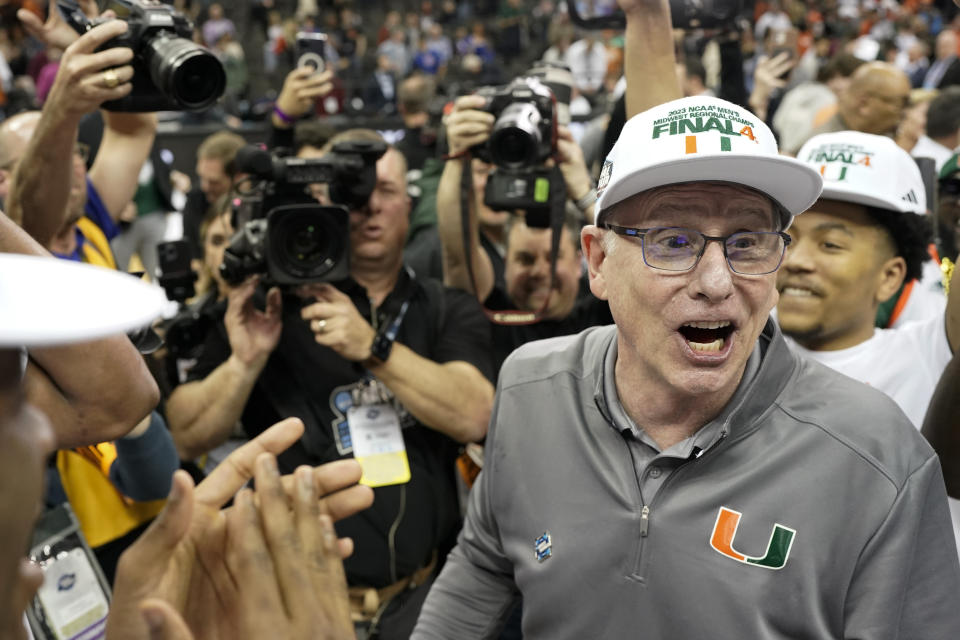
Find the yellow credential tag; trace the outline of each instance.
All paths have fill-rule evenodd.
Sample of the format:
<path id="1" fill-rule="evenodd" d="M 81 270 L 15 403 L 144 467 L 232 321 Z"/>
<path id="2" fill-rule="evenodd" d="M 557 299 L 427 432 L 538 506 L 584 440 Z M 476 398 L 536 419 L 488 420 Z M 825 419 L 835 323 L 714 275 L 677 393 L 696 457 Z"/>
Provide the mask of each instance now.
<path id="1" fill-rule="evenodd" d="M 410 480 L 410 470 L 398 416 L 392 405 L 385 403 L 352 407 L 347 411 L 347 419 L 351 435 L 354 456 L 361 465 L 363 474 L 359 483 L 372 487 L 402 484 Z"/>

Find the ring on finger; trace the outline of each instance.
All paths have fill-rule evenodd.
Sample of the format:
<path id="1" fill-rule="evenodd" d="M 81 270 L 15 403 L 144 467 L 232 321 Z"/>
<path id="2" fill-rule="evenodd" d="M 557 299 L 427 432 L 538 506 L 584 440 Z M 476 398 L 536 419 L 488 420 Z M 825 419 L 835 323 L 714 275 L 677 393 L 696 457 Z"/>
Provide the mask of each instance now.
<path id="1" fill-rule="evenodd" d="M 327 322 L 326 319 L 321 319 L 316 321 L 315 322 L 315 331 L 318 333 L 324 333 Z"/>
<path id="2" fill-rule="evenodd" d="M 102 76 L 103 84 L 106 88 L 111 89 L 116 87 L 120 84 L 120 80 L 117 73 L 114 69 L 109 69 L 104 72 Z"/>

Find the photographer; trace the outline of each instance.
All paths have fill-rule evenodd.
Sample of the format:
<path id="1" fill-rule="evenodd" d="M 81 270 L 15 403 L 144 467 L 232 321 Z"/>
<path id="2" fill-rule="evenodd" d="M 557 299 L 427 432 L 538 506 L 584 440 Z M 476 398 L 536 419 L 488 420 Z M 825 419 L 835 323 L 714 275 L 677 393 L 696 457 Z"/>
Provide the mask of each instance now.
<path id="1" fill-rule="evenodd" d="M 483 438 L 493 398 L 488 359 L 489 336 L 475 303 L 461 292 L 443 288 L 439 282 L 415 277 L 401 266 L 409 212 L 403 155 L 391 148 L 375 164 L 376 185 L 366 202 L 349 213 L 349 279 L 340 282 L 307 284 L 298 292 L 309 301 L 271 287 L 260 309 L 257 275 L 230 290 L 223 320 L 208 336 L 200 360 L 166 405 L 170 424 L 180 451 L 195 457 L 226 440 L 238 419 L 251 437 L 282 416 L 299 416 L 307 426 L 303 438 L 279 459 L 283 472 L 303 463 L 315 464 L 351 455 L 363 418 L 372 412 L 385 416 L 406 453 L 409 481 L 394 469 L 364 466 L 365 477 L 390 476 L 376 488 L 375 507 L 338 524 L 338 533 L 354 538 L 357 553 L 345 563 L 355 617 L 387 638 L 408 636 L 439 559 L 444 556 L 460 522 L 452 467 L 459 443 Z M 329 154 L 340 141 L 383 142 L 379 135 L 363 129 L 338 134 L 323 150 Z"/>
<path id="2" fill-rule="evenodd" d="M 107 242 L 118 233 L 117 219 L 136 191 L 139 171 L 149 153 L 155 135 L 156 121 L 154 114 L 104 112 L 105 131 L 96 160 L 87 174 L 83 148 L 76 147 L 77 130 L 82 117 L 98 108 L 102 103 L 127 96 L 132 89 L 132 50 L 126 47 L 116 47 L 97 52 L 98 47 L 128 31 L 128 23 L 118 20 L 107 21 L 79 37 L 61 18 L 55 7 L 51 7 L 48 20 L 44 25 L 31 13 L 21 10 L 18 14 L 29 31 L 48 45 L 66 48 L 58 73 L 41 115 L 34 128 L 21 129 L 20 135 L 29 142 L 14 155 L 17 159 L 8 205 L 11 216 L 42 244 L 61 256 L 114 267 L 115 263 Z"/>
<path id="3" fill-rule="evenodd" d="M 580 149 L 567 129 L 560 127 L 557 146 L 567 197 L 576 203 L 582 219 L 567 219 L 563 229 L 556 262 L 556 274 L 551 283 L 551 230 L 531 227 L 519 216 L 504 225 L 506 250 L 503 269 L 504 287 L 497 287 L 497 266 L 484 246 L 490 231 L 484 231 L 488 207 L 480 206 L 484 196 L 475 186 L 474 203 L 470 212 L 470 246 L 473 280 L 468 272 L 462 235 L 461 206 L 461 180 L 468 162 L 477 163 L 481 161 L 457 157 L 447 161 L 439 184 L 437 198 L 438 227 L 443 248 L 444 279 L 447 285 L 471 292 L 489 308 L 501 310 L 515 308 L 535 312 L 546 305 L 542 318 L 535 324 L 520 326 L 492 325 L 496 369 L 513 349 L 532 340 L 579 332 L 587 327 L 612 322 L 607 305 L 590 294 L 578 299 L 582 268 L 579 244 L 579 226 L 593 221 L 593 202 L 595 195 Z M 480 109 L 487 103 L 484 97 L 469 94 L 458 99 L 446 123 L 450 155 L 457 156 L 488 142 L 495 120 L 494 115 Z"/>

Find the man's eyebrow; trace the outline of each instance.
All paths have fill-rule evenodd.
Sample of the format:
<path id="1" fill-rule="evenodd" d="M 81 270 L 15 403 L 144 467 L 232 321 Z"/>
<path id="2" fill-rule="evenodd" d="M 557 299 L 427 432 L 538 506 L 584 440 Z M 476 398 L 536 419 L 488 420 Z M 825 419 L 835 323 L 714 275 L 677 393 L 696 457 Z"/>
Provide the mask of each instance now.
<path id="1" fill-rule="evenodd" d="M 846 224 L 839 222 L 826 222 L 818 225 L 814 228 L 814 231 L 823 232 L 837 230 L 842 232 L 854 238 L 855 234 Z"/>

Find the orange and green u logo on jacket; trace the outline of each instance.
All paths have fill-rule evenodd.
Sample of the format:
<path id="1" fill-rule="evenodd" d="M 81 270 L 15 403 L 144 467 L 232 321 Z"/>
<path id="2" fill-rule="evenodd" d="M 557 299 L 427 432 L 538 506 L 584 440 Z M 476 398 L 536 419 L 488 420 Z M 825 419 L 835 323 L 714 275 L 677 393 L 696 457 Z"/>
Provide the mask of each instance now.
<path id="1" fill-rule="evenodd" d="M 771 569 L 780 569 L 786 564 L 796 532 L 794 529 L 776 523 L 771 534 L 765 554 L 758 556 L 749 556 L 736 550 L 733 545 L 736 533 L 742 514 L 737 511 L 724 507 L 720 507 L 710 540 L 711 547 L 720 553 L 739 562 Z"/>

